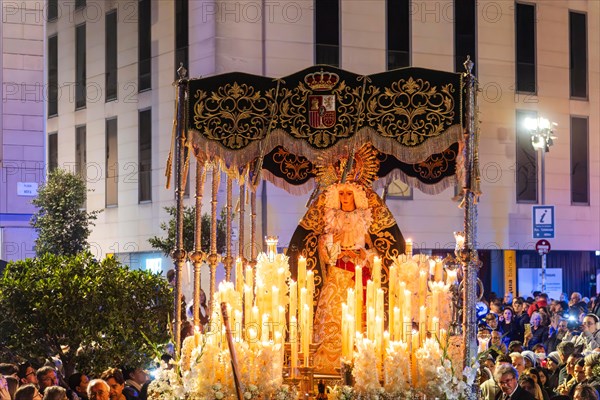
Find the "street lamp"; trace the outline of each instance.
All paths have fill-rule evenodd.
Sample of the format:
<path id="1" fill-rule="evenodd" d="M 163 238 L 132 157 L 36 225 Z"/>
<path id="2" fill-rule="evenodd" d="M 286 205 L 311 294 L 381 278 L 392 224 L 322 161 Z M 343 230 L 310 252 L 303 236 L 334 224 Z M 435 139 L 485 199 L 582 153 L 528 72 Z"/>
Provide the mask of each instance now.
<path id="1" fill-rule="evenodd" d="M 525 128 L 529 131 L 533 148 L 540 151 L 541 155 L 541 166 L 540 170 L 541 180 L 540 178 L 541 185 L 540 189 L 541 195 L 541 205 L 545 205 L 545 153 L 548 152 L 555 138 L 553 128 L 558 125 L 555 123 L 551 123 L 548 119 L 540 117 L 541 118 L 525 118 L 524 123 Z M 546 271 L 546 251 L 541 254 L 542 273 L 541 280 L 542 292 L 546 291 L 545 279 Z"/>
<path id="2" fill-rule="evenodd" d="M 529 131 L 531 138 L 532 145 L 535 150 L 541 150 L 541 185 L 540 189 L 541 195 L 541 204 L 545 205 L 545 153 L 550 151 L 549 150 L 552 145 L 555 138 L 553 128 L 558 124 L 552 123 L 547 119 L 539 117 L 541 118 L 525 118 L 524 123 L 525 128 Z"/>

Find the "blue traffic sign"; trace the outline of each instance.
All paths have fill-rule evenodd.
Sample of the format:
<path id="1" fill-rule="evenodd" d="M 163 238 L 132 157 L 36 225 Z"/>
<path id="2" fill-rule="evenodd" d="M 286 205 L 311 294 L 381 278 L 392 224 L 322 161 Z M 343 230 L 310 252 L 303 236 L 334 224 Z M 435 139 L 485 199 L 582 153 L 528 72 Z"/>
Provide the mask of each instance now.
<path id="1" fill-rule="evenodd" d="M 554 206 L 533 206 L 532 214 L 533 230 L 533 238 L 544 238 L 546 239 L 555 237 L 555 227 Z"/>

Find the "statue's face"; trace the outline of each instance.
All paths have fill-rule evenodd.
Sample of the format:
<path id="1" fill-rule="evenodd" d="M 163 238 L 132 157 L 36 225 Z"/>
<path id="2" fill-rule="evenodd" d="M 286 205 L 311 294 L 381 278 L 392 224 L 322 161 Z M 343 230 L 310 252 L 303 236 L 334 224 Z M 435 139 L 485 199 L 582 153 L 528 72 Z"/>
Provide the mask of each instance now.
<path id="1" fill-rule="evenodd" d="M 341 209 L 344 211 L 352 211 L 356 208 L 354 198 L 354 194 L 353 190 L 349 189 L 343 189 L 339 191 L 339 197 L 341 205 Z"/>

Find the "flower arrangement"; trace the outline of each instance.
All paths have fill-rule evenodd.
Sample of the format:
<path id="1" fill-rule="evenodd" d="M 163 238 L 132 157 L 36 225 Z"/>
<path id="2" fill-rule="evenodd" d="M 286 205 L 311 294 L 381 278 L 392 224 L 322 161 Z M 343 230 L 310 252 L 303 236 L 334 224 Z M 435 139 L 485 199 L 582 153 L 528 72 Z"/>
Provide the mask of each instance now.
<path id="1" fill-rule="evenodd" d="M 417 377 L 411 375 L 411 360 L 405 351 L 405 344 L 401 342 L 391 342 L 382 366 L 384 373 L 383 386 L 380 385 L 377 372 L 379 368 L 376 359 L 372 356 L 374 344 L 368 340 L 364 340 L 357 345 L 358 350 L 355 356 L 353 374 L 355 381 L 354 387 L 345 386 L 330 388 L 328 400 L 385 400 L 412 399 L 415 395 L 450 400 L 457 400 L 465 398 L 470 386 L 474 384 L 476 377 L 478 366 L 476 362 L 464 368 L 461 373 L 457 372 L 447 350 L 450 346 L 441 347 L 436 339 L 431 338 L 425 340 L 423 346 L 416 351 L 415 358 L 417 362 Z"/>

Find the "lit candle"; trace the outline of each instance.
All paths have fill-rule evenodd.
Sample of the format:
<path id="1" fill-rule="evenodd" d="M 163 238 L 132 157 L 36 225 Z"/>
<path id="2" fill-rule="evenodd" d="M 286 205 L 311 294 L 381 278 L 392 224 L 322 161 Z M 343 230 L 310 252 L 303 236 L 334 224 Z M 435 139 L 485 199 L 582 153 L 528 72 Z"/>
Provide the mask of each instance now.
<path id="1" fill-rule="evenodd" d="M 245 332 L 248 328 L 250 322 L 252 306 L 252 288 L 245 284 L 244 285 L 244 312 L 245 320 L 244 319 L 245 326 L 244 328 Z"/>
<path id="2" fill-rule="evenodd" d="M 419 282 L 418 291 L 419 289 L 418 296 L 419 306 L 421 306 L 425 305 L 427 294 L 427 275 L 425 271 L 421 270 L 419 273 Z"/>
<path id="3" fill-rule="evenodd" d="M 400 317 L 400 310 L 398 307 L 394 307 L 393 311 L 393 315 L 394 321 L 392 329 L 393 329 L 392 334 L 392 340 L 397 341 L 401 340 L 402 336 L 401 330 L 402 322 L 401 318 Z"/>
<path id="4" fill-rule="evenodd" d="M 443 264 L 439 258 L 436 262 L 435 267 L 435 274 L 434 279 L 437 283 L 437 281 L 442 281 L 443 277 Z"/>
<path id="5" fill-rule="evenodd" d="M 342 359 L 348 359 L 348 353 L 349 355 L 348 346 L 348 333 L 347 324 L 348 308 L 346 303 L 342 303 L 341 327 L 342 339 Z"/>
<path id="6" fill-rule="evenodd" d="M 309 321 L 309 306 L 305 303 L 303 310 L 303 319 L 304 323 L 303 328 L 303 342 L 304 366 L 309 368 L 310 349 L 309 326 L 308 319 Z"/>
<path id="7" fill-rule="evenodd" d="M 297 291 L 297 284 L 296 282 L 292 280 L 289 285 L 290 303 L 289 313 L 290 319 L 290 324 L 292 316 L 296 318 L 297 308 L 298 304 L 297 303 L 298 292 Z"/>
<path id="8" fill-rule="evenodd" d="M 408 238 L 405 242 L 406 244 L 405 248 L 406 250 L 405 252 L 408 257 L 412 257 L 413 253 L 413 244 L 412 239 Z"/>
<path id="9" fill-rule="evenodd" d="M 374 307 L 370 306 L 367 309 L 367 339 L 372 340 L 374 340 L 375 334 L 374 330 L 375 328 L 375 311 Z"/>
<path id="10" fill-rule="evenodd" d="M 235 289 L 238 293 L 242 294 L 243 288 L 243 282 L 244 278 L 243 275 L 242 260 L 239 258 L 236 259 L 235 272 L 235 277 L 236 281 Z"/>
<path id="11" fill-rule="evenodd" d="M 294 379 L 296 375 L 296 369 L 298 362 L 298 347 L 297 328 L 298 330 L 297 324 L 297 320 L 295 316 L 290 316 L 290 338 L 291 352 L 290 375 L 291 379 Z"/>
<path id="12" fill-rule="evenodd" d="M 298 314 L 299 312 L 299 326 L 301 327 L 302 331 L 302 337 L 304 337 L 304 323 L 305 325 L 304 310 L 306 304 L 307 306 L 307 289 L 304 287 L 300 289 L 300 300 Z M 308 318 L 308 313 L 306 317 Z"/>
<path id="13" fill-rule="evenodd" d="M 257 306 L 253 306 L 255 307 L 252 307 L 252 318 L 251 322 L 254 327 L 253 328 L 255 335 L 254 337 L 250 336 L 253 340 L 254 343 L 258 338 L 258 335 L 260 331 L 260 326 L 259 326 L 261 322 L 259 319 L 259 310 Z"/>
<path id="14" fill-rule="evenodd" d="M 426 331 L 427 329 L 426 324 L 427 320 L 426 311 L 426 307 L 424 306 L 420 306 L 419 311 L 419 327 L 420 339 L 420 343 L 423 343 L 426 337 Z"/>
<path id="15" fill-rule="evenodd" d="M 397 285 L 396 272 L 396 267 L 393 263 L 390 267 L 389 272 L 388 298 L 388 315 L 389 317 L 388 328 L 390 331 L 392 339 L 394 337 L 394 330 L 395 320 L 394 309 L 396 306 Z"/>
<path id="16" fill-rule="evenodd" d="M 272 286 L 271 301 L 271 311 L 270 309 L 271 316 L 271 320 L 273 323 L 273 327 L 277 327 L 279 322 L 278 320 L 279 312 L 278 314 L 279 300 L 279 288 L 276 286 Z"/>
<path id="17" fill-rule="evenodd" d="M 355 304 L 356 302 L 355 311 L 355 322 L 357 330 L 362 330 L 362 321 L 363 299 L 363 294 L 362 271 L 362 266 L 355 266 Z"/>
<path id="18" fill-rule="evenodd" d="M 354 317 L 352 315 L 348 315 L 348 329 L 349 333 L 348 338 L 348 354 L 347 356 L 349 361 L 352 362 L 353 358 L 354 348 L 354 340 L 356 332 L 355 323 Z"/>
<path id="19" fill-rule="evenodd" d="M 300 256 L 298 260 L 298 288 L 301 289 L 305 287 L 306 287 L 306 283 L 307 263 L 306 259 L 304 256 Z"/>
<path id="20" fill-rule="evenodd" d="M 440 287 L 438 286 L 433 286 L 432 289 L 432 305 L 431 303 L 432 310 L 431 314 L 434 316 L 439 316 L 439 307 L 440 303 L 439 299 Z"/>
<path id="21" fill-rule="evenodd" d="M 262 315 L 261 332 L 261 341 L 264 342 L 268 342 L 269 340 L 269 326 L 268 322 L 269 320 L 269 315 L 265 313 L 265 314 Z"/>
<path id="22" fill-rule="evenodd" d="M 447 270 L 446 284 L 449 285 L 450 285 L 454 284 L 457 280 L 457 270 Z"/>
<path id="23" fill-rule="evenodd" d="M 411 361 L 411 365 L 412 387 L 416 389 L 419 385 L 418 367 L 417 364 L 416 352 L 419 347 L 419 336 L 417 331 L 413 330 L 412 333 L 412 338 Z"/>
<path id="24" fill-rule="evenodd" d="M 442 343 L 441 340 L 440 332 L 439 319 L 437 316 L 433 316 L 435 317 L 432 317 L 432 332 L 434 332 L 436 338 Z"/>
<path id="25" fill-rule="evenodd" d="M 377 256 L 375 256 L 373 262 L 373 280 L 376 288 L 380 288 L 381 286 L 381 273 L 382 263 L 381 259 Z"/>
<path id="26" fill-rule="evenodd" d="M 440 329 L 439 333 L 440 337 L 440 342 L 444 348 L 446 347 L 447 337 L 447 333 L 446 329 Z"/>
<path id="27" fill-rule="evenodd" d="M 309 321 L 310 337 L 312 338 L 313 323 L 314 315 L 314 304 L 313 306 L 315 289 L 314 280 L 314 273 L 311 269 L 311 271 L 307 271 L 307 303 L 305 303 L 309 305 L 309 318 L 308 323 Z"/>
<path id="28" fill-rule="evenodd" d="M 407 318 L 412 319 L 412 307 L 411 302 L 412 292 L 409 290 L 405 290 L 404 293 L 404 301 L 403 305 L 404 309 L 403 315 L 404 313 L 404 317 L 409 317 Z"/>
<path id="29" fill-rule="evenodd" d="M 246 277 L 245 281 L 246 285 L 250 287 L 250 288 L 254 288 L 253 276 L 253 272 L 252 267 L 248 265 L 247 267 L 246 265 Z"/>

